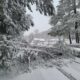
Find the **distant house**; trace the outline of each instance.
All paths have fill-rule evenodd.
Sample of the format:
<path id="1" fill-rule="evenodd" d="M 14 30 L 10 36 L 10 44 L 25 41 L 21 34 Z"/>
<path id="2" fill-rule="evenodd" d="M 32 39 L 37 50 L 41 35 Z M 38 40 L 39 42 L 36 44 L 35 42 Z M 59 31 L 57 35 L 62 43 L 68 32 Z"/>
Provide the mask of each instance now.
<path id="1" fill-rule="evenodd" d="M 51 47 L 55 44 L 57 44 L 55 43 L 59 40 L 55 38 L 54 39 L 50 39 L 38 38 L 34 38 L 32 42 L 31 41 L 31 45 L 38 46 L 46 46 Z"/>
<path id="2" fill-rule="evenodd" d="M 49 44 L 47 45 L 51 47 L 59 41 L 59 39 L 55 38 L 53 39 L 49 39 L 48 43 Z"/>
<path id="3" fill-rule="evenodd" d="M 42 45 L 44 44 L 45 40 L 45 39 L 38 38 L 34 38 L 32 42 L 31 41 L 31 45 L 43 46 Z"/>

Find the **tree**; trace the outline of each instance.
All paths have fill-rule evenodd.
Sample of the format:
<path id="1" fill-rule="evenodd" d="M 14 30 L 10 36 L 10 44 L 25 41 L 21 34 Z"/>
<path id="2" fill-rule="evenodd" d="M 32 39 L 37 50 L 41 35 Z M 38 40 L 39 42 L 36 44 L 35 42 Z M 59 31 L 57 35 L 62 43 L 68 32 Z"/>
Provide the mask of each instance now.
<path id="1" fill-rule="evenodd" d="M 0 51 L 0 62 L 1 60 L 3 65 L 4 67 L 4 63 L 5 63 L 3 59 L 4 59 L 5 56 L 5 60 L 6 62 L 6 58 L 7 60 L 9 56 L 8 57 L 8 52 L 11 54 L 16 53 L 14 49 L 17 49 L 15 48 L 16 44 L 14 44 L 12 43 L 16 42 L 16 39 L 12 41 L 13 38 L 12 38 L 8 40 L 7 39 L 8 39 L 7 36 L 13 36 L 11 37 L 15 36 L 20 35 L 21 32 L 25 30 L 27 30 L 31 27 L 29 26 L 33 26 L 34 24 L 32 18 L 32 16 L 28 14 L 27 16 L 26 13 L 26 5 L 27 7 L 30 11 L 32 11 L 31 9 L 31 5 L 35 4 L 36 6 L 36 10 L 37 10 L 41 13 L 47 15 L 53 15 L 54 13 L 54 8 L 52 2 L 52 0 L 0 0 L 0 32 L 1 38 L 2 38 L 4 39 L 0 40 L 0 47 L 1 45 L 0 49 L 1 53 Z M 4 36 L 6 37 L 6 42 L 5 39 L 3 37 Z M 8 42 L 12 42 L 8 44 L 7 44 Z M 7 52 L 4 50 L 9 50 Z M 17 44 L 17 46 L 18 45 L 20 44 Z M 11 45 L 9 46 L 7 45 Z M 6 48 L 8 47 L 8 49 Z M 12 51 L 11 49 L 12 47 Z"/>
<path id="2" fill-rule="evenodd" d="M 79 12 L 77 11 L 77 8 L 79 8 L 79 5 L 80 5 L 80 1 L 78 0 L 75 1 L 75 2 L 73 0 L 60 0 L 59 5 L 58 4 L 57 15 L 56 16 L 57 18 L 52 17 L 50 22 L 51 24 L 54 24 L 54 27 L 58 21 L 63 20 L 61 22 L 62 23 L 62 26 L 61 27 L 58 27 L 61 28 L 62 30 L 60 31 L 65 32 L 66 34 L 69 35 L 69 40 L 70 40 L 70 43 L 73 43 L 71 42 L 71 34 L 74 31 L 76 35 L 75 36 L 76 36 L 76 43 L 79 43 L 79 33 L 78 33 L 78 29 L 79 27 L 78 27 L 79 21 L 80 21 L 80 15 L 79 15 Z M 78 1 L 78 4 L 76 5 L 76 3 Z M 60 30 L 58 30 L 58 28 L 57 29 L 59 33 Z M 54 21 L 56 19 L 56 22 Z M 64 28 L 64 31 L 63 31 L 63 28 Z M 56 23 L 54 24 L 54 22 Z M 61 27 L 63 27 L 62 29 Z M 75 27 L 77 27 L 75 28 Z M 66 30 L 66 29 L 68 29 Z M 72 30 L 74 30 L 72 31 Z M 75 8 L 75 9 L 74 8 Z M 54 19 L 53 18 L 54 18 Z M 55 27 L 56 28 L 56 27 Z M 75 30 L 74 29 L 75 29 Z M 66 32 L 67 32 L 67 33 Z"/>
<path id="3" fill-rule="evenodd" d="M 72 19 L 74 19 L 74 22 L 75 22 L 74 27 L 75 27 L 75 39 L 76 39 L 76 43 L 79 43 L 79 35 L 77 30 L 78 29 L 78 22 L 76 21 L 76 18 L 78 18 L 79 17 L 78 11 L 77 11 L 77 8 L 79 8 L 78 6 L 79 6 L 80 2 L 79 0 L 67 0 L 67 1 L 64 1 L 65 4 L 68 4 L 65 6 L 65 10 L 67 13 L 70 14 L 70 18 L 73 18 L 71 19 L 73 21 Z M 66 8 L 67 7 L 67 8 Z M 78 16 L 78 17 L 77 17 Z"/>
<path id="4" fill-rule="evenodd" d="M 66 24 L 67 19 L 68 21 L 69 15 L 67 14 L 66 16 L 65 12 L 66 14 L 64 7 L 64 2 L 63 1 L 65 0 L 60 0 L 59 5 L 57 7 L 57 14 L 56 12 L 55 16 L 52 17 L 50 21 L 50 23 L 53 27 L 54 26 L 49 34 L 51 35 L 58 36 L 56 35 L 61 36 L 66 36 L 67 37 L 68 35 L 70 43 L 71 44 L 72 43 L 71 38 L 70 32 L 70 28 L 68 26 L 70 25 Z"/>
<path id="5" fill-rule="evenodd" d="M 76 39 L 76 43 L 79 43 L 79 32 L 78 32 L 78 28 L 80 28 L 78 27 L 79 25 L 78 24 L 80 20 L 80 15 L 79 12 L 76 10 L 80 8 L 79 5 L 80 5 L 80 0 L 70 0 L 68 2 L 69 5 L 68 5 L 69 7 L 68 7 L 68 10 L 70 8 L 70 10 L 68 11 L 70 15 L 70 17 L 72 21 L 71 22 L 73 21 L 73 23 L 75 23 L 74 26 L 75 27 L 75 39 Z M 70 3 L 71 2 L 71 3 Z M 74 21 L 73 21 L 74 20 Z"/>
<path id="6" fill-rule="evenodd" d="M 54 13 L 53 0 L 27 0 L 28 2 L 29 3 L 30 2 L 32 4 L 36 4 L 36 10 L 37 10 L 42 14 L 49 15 L 53 15 Z M 29 5 L 29 4 L 28 4 L 28 5 Z"/>
<path id="7" fill-rule="evenodd" d="M 30 15 L 26 15 L 25 12 L 26 11 L 25 7 L 25 3 L 20 2 L 20 0 L 13 0 L 15 1 L 11 0 L 7 0 L 5 1 L 3 0 L 3 3 L 0 3 L 4 6 L 3 7 L 1 6 L 2 11 L 0 11 L 1 12 L 2 12 L 0 16 L 2 17 L 0 23 L 1 21 L 0 29 L 0 33 L 4 34 L 15 35 L 20 34 L 21 31 L 28 30 L 31 25 L 33 25 L 32 17 Z"/>
<path id="8" fill-rule="evenodd" d="M 73 0 L 73 4 L 74 8 L 73 7 L 74 11 L 74 14 L 77 14 L 76 2 L 76 0 Z M 78 32 L 77 30 L 75 34 L 76 38 L 76 42 L 79 43 L 79 37 Z M 79 23 L 75 22 L 75 30 L 79 29 L 78 28 L 78 24 Z"/>
<path id="9" fill-rule="evenodd" d="M 27 37 L 28 38 L 26 38 L 29 43 L 31 43 L 34 38 L 34 33 L 30 33 Z"/>
<path id="10" fill-rule="evenodd" d="M 31 17 L 29 16 L 31 15 L 26 15 L 26 5 L 30 11 L 31 10 L 30 5 L 31 4 L 36 4 L 36 8 L 40 13 L 44 13 L 46 15 L 53 15 L 54 11 L 53 12 L 54 8 L 52 2 L 52 0 L 35 0 L 37 1 L 33 0 L 8 0 L 4 1 L 6 0 L 1 0 L 0 7 L 0 33 L 5 34 L 14 34 L 12 35 L 17 34 L 19 34 L 21 31 L 28 30 L 31 25 L 33 25 L 33 22 Z M 29 21 L 29 25 L 28 23 Z"/>

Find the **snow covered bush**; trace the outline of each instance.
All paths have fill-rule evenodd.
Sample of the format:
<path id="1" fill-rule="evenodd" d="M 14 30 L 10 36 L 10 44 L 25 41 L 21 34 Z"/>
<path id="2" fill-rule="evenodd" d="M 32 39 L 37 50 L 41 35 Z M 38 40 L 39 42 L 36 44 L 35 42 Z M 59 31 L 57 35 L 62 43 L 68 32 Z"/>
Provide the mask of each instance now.
<path id="1" fill-rule="evenodd" d="M 59 55 L 66 57 L 71 57 L 72 59 L 73 55 L 73 50 L 71 50 L 70 46 L 66 45 L 63 41 L 60 41 L 54 45 L 55 47 L 55 54 L 59 56 L 61 56 Z"/>
<path id="2" fill-rule="evenodd" d="M 80 58 L 80 49 L 78 48 L 79 49 L 74 48 L 76 49 L 73 48 L 72 51 L 73 49 L 73 55 L 79 58 Z"/>
<path id="3" fill-rule="evenodd" d="M 22 51 L 25 47 L 25 50 L 28 44 L 29 43 L 25 42 L 19 38 L 15 38 L 15 39 L 10 36 L 4 35 L 0 35 L 0 70 L 3 69 L 9 70 L 12 69 L 13 65 L 16 65 L 17 67 L 16 61 L 17 63 L 17 59 L 18 57 L 17 56 L 18 52 Z"/>

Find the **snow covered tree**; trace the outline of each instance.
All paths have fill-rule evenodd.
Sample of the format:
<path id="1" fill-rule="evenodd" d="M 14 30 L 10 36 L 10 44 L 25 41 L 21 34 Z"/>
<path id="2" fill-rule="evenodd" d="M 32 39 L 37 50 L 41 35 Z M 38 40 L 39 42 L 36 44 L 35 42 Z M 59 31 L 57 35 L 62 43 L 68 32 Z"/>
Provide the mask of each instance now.
<path id="1" fill-rule="evenodd" d="M 64 7 L 66 13 L 67 12 L 69 15 L 70 13 L 70 18 L 72 23 L 74 23 L 75 33 L 76 44 L 77 43 L 79 43 L 79 33 L 77 29 L 79 28 L 78 25 L 78 24 L 80 20 L 80 12 L 79 14 L 78 10 L 80 7 L 79 8 L 80 2 L 80 0 L 68 0 L 66 1 L 67 0 L 64 1 L 65 9 Z"/>
<path id="2" fill-rule="evenodd" d="M 29 29 L 31 25 L 32 27 L 34 24 L 32 18 L 32 16 L 28 14 L 26 16 L 26 7 L 31 11 L 32 11 L 31 9 L 31 5 L 34 5 L 32 4 L 36 5 L 36 10 L 37 10 L 42 14 L 49 15 L 49 16 L 54 14 L 53 0 L 0 0 L 0 35 L 1 33 L 0 37 L 1 35 L 0 40 L 1 38 L 0 43 L 0 67 L 2 64 L 2 68 L 4 66 L 6 61 L 8 61 L 5 59 L 9 59 L 12 58 L 14 53 L 16 54 L 16 50 L 19 48 L 20 50 L 22 45 L 20 45 L 18 44 L 20 44 L 20 42 L 22 43 L 20 40 L 19 43 L 15 43 L 17 42 L 16 38 L 14 41 L 13 38 L 9 37 L 11 38 L 8 40 L 8 36 L 13 36 L 11 37 L 15 36 L 20 35 L 21 32 Z M 17 44 L 20 47 L 15 47 Z M 2 37 L 6 36 L 5 37 L 5 38 Z"/>
<path id="3" fill-rule="evenodd" d="M 0 16 L 0 20 L 1 18 L 0 23 L 0 32 L 6 34 L 6 33 L 9 34 L 14 34 L 12 35 L 17 34 L 19 34 L 21 31 L 28 30 L 31 25 L 33 25 L 33 23 L 32 18 L 28 15 L 27 17 L 26 12 L 26 5 L 30 11 L 31 9 L 31 4 L 36 4 L 36 8 L 41 14 L 42 12 L 46 15 L 49 15 L 47 14 L 52 15 L 53 15 L 54 11 L 53 12 L 54 8 L 52 2 L 52 0 L 8 0 L 4 1 L 6 0 L 1 0 L 0 7 L 0 14 L 1 12 Z"/>
<path id="4" fill-rule="evenodd" d="M 36 10 L 37 10 L 42 14 L 49 15 L 53 15 L 54 13 L 54 11 L 53 0 L 26 0 L 29 2 L 27 3 L 35 4 L 36 4 Z M 29 6 L 30 4 L 27 5 Z"/>
<path id="5" fill-rule="evenodd" d="M 70 32 L 70 28 L 69 28 L 67 23 L 66 25 L 66 22 L 69 17 L 69 15 L 66 15 L 66 13 L 64 7 L 64 2 L 63 1 L 65 0 L 60 0 L 59 5 L 57 7 L 57 14 L 56 12 L 55 16 L 52 17 L 50 21 L 50 23 L 53 27 L 54 26 L 49 34 L 54 36 L 58 36 L 56 35 L 61 36 L 68 36 L 69 37 L 70 45 L 72 43 L 71 40 Z"/>
<path id="6" fill-rule="evenodd" d="M 20 34 L 21 31 L 28 30 L 31 25 L 33 25 L 32 17 L 29 15 L 24 14 L 26 13 L 26 9 L 24 5 L 26 5 L 25 2 L 21 4 L 21 1 L 20 3 L 21 0 L 7 0 L 5 1 L 3 0 L 3 4 L 2 2 L 3 8 L 1 5 L 2 9 L 1 7 L 2 11 L 0 11 L 1 12 L 3 13 L 0 15 L 2 18 L 1 19 L 3 20 L 0 20 L 1 25 L 0 26 L 0 33 L 4 34 L 15 35 Z"/>
<path id="7" fill-rule="evenodd" d="M 72 44 L 71 37 L 71 33 L 74 32 L 75 33 L 75 37 L 77 38 L 75 38 L 77 43 L 79 43 L 79 34 L 78 29 L 79 29 L 78 25 L 79 27 L 80 15 L 77 9 L 78 9 L 79 9 L 80 1 L 79 0 L 73 1 L 75 0 L 60 0 L 57 10 L 57 13 L 55 18 L 54 15 L 51 19 L 50 24 L 54 25 L 54 29 L 53 27 L 54 30 L 58 30 L 56 31 L 55 32 L 59 31 L 58 32 L 60 33 L 61 30 L 61 34 L 63 31 L 63 34 L 62 34 L 63 36 L 65 31 L 65 34 L 69 35 L 70 44 L 71 42 Z M 59 26 L 56 27 L 55 25 L 60 21 L 61 21 L 61 25 L 58 27 Z M 52 33 L 53 31 L 50 33 L 53 34 L 55 33 Z M 74 9 L 75 7 L 76 9 Z"/>

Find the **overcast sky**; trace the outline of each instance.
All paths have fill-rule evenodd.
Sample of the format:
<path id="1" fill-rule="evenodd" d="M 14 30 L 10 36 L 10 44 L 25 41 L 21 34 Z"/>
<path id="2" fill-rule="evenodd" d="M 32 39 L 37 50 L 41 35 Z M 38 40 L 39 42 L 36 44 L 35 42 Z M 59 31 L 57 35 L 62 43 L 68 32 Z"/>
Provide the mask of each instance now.
<path id="1" fill-rule="evenodd" d="M 49 23 L 50 18 L 51 17 L 42 15 L 37 11 L 36 11 L 34 6 L 32 6 L 33 13 L 32 11 L 31 13 L 28 9 L 27 12 L 27 14 L 31 14 L 33 18 L 34 24 L 35 24 L 34 27 L 31 27 L 28 32 L 27 30 L 24 35 L 27 35 L 33 32 L 37 29 L 39 30 L 39 32 L 47 30 L 51 28 L 52 27 Z M 54 6 L 57 6 L 58 5 L 58 1 L 60 0 L 54 0 Z"/>

